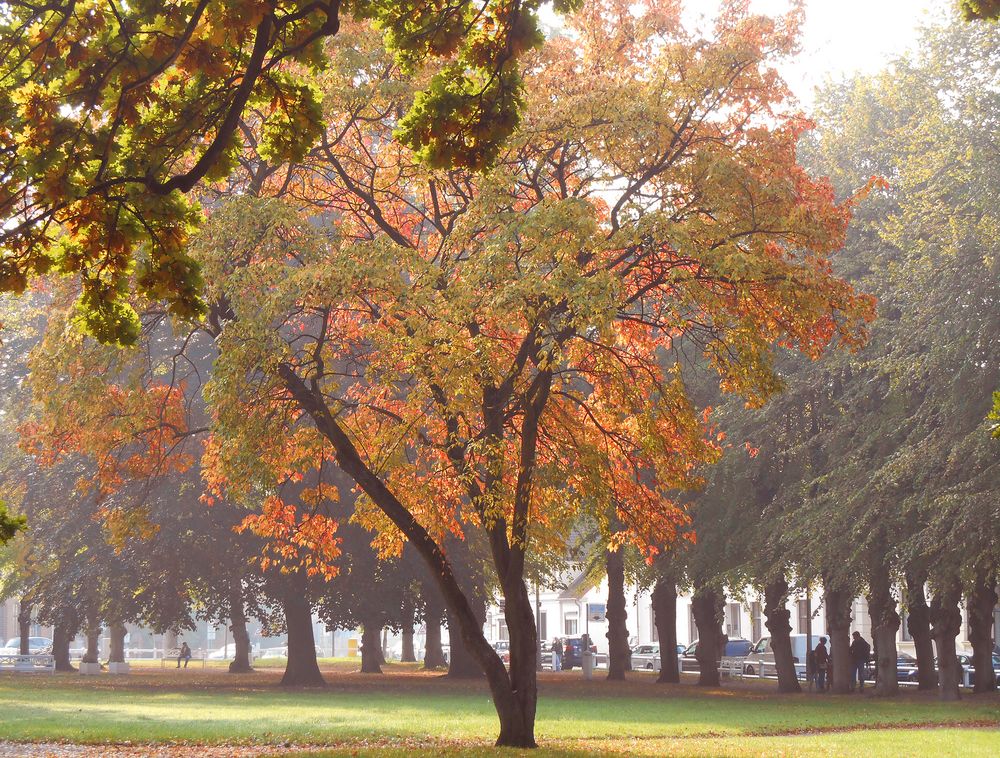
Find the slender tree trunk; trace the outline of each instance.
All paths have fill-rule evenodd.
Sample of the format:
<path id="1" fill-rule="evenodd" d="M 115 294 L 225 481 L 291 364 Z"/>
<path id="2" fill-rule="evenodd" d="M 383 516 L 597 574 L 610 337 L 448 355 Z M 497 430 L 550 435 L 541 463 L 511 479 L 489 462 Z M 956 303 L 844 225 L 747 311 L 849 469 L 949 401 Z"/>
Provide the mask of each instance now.
<path id="1" fill-rule="evenodd" d="M 657 578 L 651 598 L 660 651 L 660 671 L 657 679 L 658 683 L 679 683 L 678 658 L 675 651 L 677 643 L 676 626 L 677 587 L 673 578 L 661 574 Z"/>
<path id="2" fill-rule="evenodd" d="M 442 648 L 441 635 L 441 622 L 444 614 L 441 603 L 435 588 L 425 588 L 426 626 L 424 661 L 424 669 L 431 669 L 443 668 L 447 665 Z"/>
<path id="3" fill-rule="evenodd" d="M 973 686 L 973 693 L 992 692 L 997 691 L 996 678 L 993 672 L 992 656 L 994 643 L 993 632 L 994 611 L 998 599 L 995 587 L 995 575 L 992 570 L 977 572 L 974 585 L 967 596 L 967 612 L 970 631 L 970 640 L 973 650 L 972 660 L 975 671 L 975 680 Z"/>
<path id="4" fill-rule="evenodd" d="M 774 655 L 779 691 L 785 693 L 794 693 L 801 692 L 801 686 L 798 679 L 791 642 L 790 613 L 787 608 L 789 589 L 785 575 L 781 574 L 765 585 L 765 625 L 769 632 L 771 649 Z"/>
<path id="5" fill-rule="evenodd" d="M 930 617 L 930 609 L 927 603 L 924 587 L 926 577 L 906 574 L 907 621 L 907 630 L 914 643 L 917 663 L 918 690 L 932 690 L 938 688 L 938 673 L 936 668 Z"/>
<path id="6" fill-rule="evenodd" d="M 99 663 L 100 656 L 99 651 L 101 628 L 98 623 L 93 625 L 88 625 L 86 629 L 86 651 L 80 662 L 93 663 Z"/>
<path id="7" fill-rule="evenodd" d="M 416 662 L 414 643 L 414 625 L 415 612 L 413 600 L 411 596 L 407 595 L 404 599 L 403 606 L 401 629 L 402 644 L 401 649 L 401 662 Z"/>
<path id="8" fill-rule="evenodd" d="M 362 638 L 362 650 L 361 673 L 382 674 L 380 663 L 380 648 L 381 628 L 375 623 L 365 623 L 363 627 Z"/>
<path id="9" fill-rule="evenodd" d="M 829 582 L 824 581 L 824 600 L 827 632 L 830 638 L 833 669 L 832 686 L 831 691 L 836 694 L 846 694 L 851 692 L 851 658 L 849 650 L 850 642 L 851 607 L 852 597 L 850 593 L 830 586 Z"/>
<path id="10" fill-rule="evenodd" d="M 22 598 L 19 608 L 17 617 L 19 629 L 20 646 L 19 655 L 30 655 L 30 627 L 31 623 L 32 607 L 30 602 Z"/>
<path id="11" fill-rule="evenodd" d="M 459 583 L 463 592 L 466 597 L 481 631 L 486 618 L 486 604 L 483 588 L 485 581 L 480 562 L 475 559 L 466 540 L 449 539 L 447 543 L 448 555 L 457 574 Z M 446 613 L 446 618 L 449 635 L 450 654 L 448 662 L 448 677 L 454 679 L 481 679 L 484 675 L 483 669 L 464 640 L 455 613 L 449 609 Z"/>
<path id="12" fill-rule="evenodd" d="M 231 628 L 234 644 L 234 659 L 229 666 L 229 673 L 245 673 L 252 672 L 250 638 L 247 626 L 247 620 L 242 600 L 239 594 L 234 593 L 230 601 Z"/>
<path id="13" fill-rule="evenodd" d="M 699 668 L 698 686 L 720 686 L 719 664 L 721 647 L 724 643 L 722 631 L 724 600 L 721 594 L 713 589 L 699 586 L 692 597 L 692 609 L 699 637 L 696 652 Z"/>
<path id="14" fill-rule="evenodd" d="M 961 594 L 957 580 L 948 580 L 935 590 L 930 605 L 930 617 L 932 625 L 932 632 L 936 648 L 940 681 L 940 695 L 942 700 L 953 701 L 960 699 L 960 673 L 956 649 L 956 638 L 960 631 L 962 619 L 959 606 Z"/>
<path id="15" fill-rule="evenodd" d="M 628 642 L 627 613 L 626 609 L 624 551 L 620 548 L 616 550 L 609 550 L 605 553 L 608 582 L 609 587 L 606 614 L 608 625 L 607 638 L 609 643 L 608 672 L 607 679 L 623 681 L 627 670 L 631 670 L 631 653 Z"/>
<path id="16" fill-rule="evenodd" d="M 869 583 L 868 604 L 873 626 L 872 631 L 873 643 L 876 654 L 876 678 L 874 691 L 877 696 L 890 696 L 899 694 L 896 637 L 900 624 L 896 600 L 892 593 L 892 583 L 887 564 L 877 560 L 869 572 Z"/>
<path id="17" fill-rule="evenodd" d="M 281 686 L 325 686 L 325 682 L 318 666 L 312 622 L 312 614 L 310 605 L 305 595 L 306 588 L 305 576 L 296 575 L 284 598 L 283 603 L 288 639 L 288 656 L 285 671 L 281 682 Z"/>
<path id="18" fill-rule="evenodd" d="M 119 622 L 109 625 L 109 632 L 110 638 L 108 663 L 125 663 L 125 639 L 127 632 L 125 625 Z"/>
<path id="19" fill-rule="evenodd" d="M 63 624 L 56 624 L 53 629 L 53 643 L 52 648 L 55 661 L 55 670 L 58 672 L 74 672 L 78 670 L 71 665 L 70 658 L 69 647 L 73 638 L 75 637 L 76 630 L 70 628 Z"/>

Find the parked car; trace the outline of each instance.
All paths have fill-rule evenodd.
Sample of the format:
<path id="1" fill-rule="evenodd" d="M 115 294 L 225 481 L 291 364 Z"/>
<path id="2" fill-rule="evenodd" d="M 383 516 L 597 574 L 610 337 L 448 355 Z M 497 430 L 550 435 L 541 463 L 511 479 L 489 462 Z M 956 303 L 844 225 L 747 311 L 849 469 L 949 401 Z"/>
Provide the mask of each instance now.
<path id="1" fill-rule="evenodd" d="M 563 649 L 562 670 L 569 670 L 575 667 L 582 667 L 582 653 L 584 649 L 583 637 L 586 636 L 589 643 L 590 652 L 597 654 L 597 647 L 587 635 L 581 636 L 564 637 L 562 638 Z"/>
<path id="2" fill-rule="evenodd" d="M 211 652 L 207 656 L 208 660 L 234 660 L 236 652 L 236 645 L 233 641 Z M 260 657 L 260 650 L 259 645 L 254 644 L 251 648 L 251 658 L 255 658 Z M 322 655 L 320 648 L 316 647 L 317 655 Z M 286 649 L 286 658 L 287 656 L 287 647 Z"/>
<path id="3" fill-rule="evenodd" d="M 772 676 L 776 675 L 774 654 L 771 645 L 771 639 L 768 635 L 760 638 L 747 655 L 744 664 L 744 673 L 748 675 Z M 805 663 L 807 656 L 807 634 L 789 634 L 794 663 Z"/>
<path id="4" fill-rule="evenodd" d="M 47 654 L 51 652 L 53 642 L 50 638 L 35 636 L 28 637 L 29 645 L 29 654 Z M 7 640 L 6 644 L 0 653 L 10 655 L 17 655 L 20 651 L 20 637 L 15 637 Z"/>
<path id="5" fill-rule="evenodd" d="M 631 657 L 631 666 L 633 670 L 643 670 L 658 671 L 660 668 L 660 647 L 658 643 L 652 643 L 650 644 L 638 645 L 632 650 Z"/>
<path id="6" fill-rule="evenodd" d="M 732 638 L 727 641 L 723 655 L 727 657 L 747 656 L 754 646 L 750 641 L 742 638 Z M 701 671 L 696 656 L 698 640 L 694 640 L 684 651 L 681 657 L 681 661 L 684 672 L 692 672 Z M 721 661 L 717 656 L 717 663 Z"/>

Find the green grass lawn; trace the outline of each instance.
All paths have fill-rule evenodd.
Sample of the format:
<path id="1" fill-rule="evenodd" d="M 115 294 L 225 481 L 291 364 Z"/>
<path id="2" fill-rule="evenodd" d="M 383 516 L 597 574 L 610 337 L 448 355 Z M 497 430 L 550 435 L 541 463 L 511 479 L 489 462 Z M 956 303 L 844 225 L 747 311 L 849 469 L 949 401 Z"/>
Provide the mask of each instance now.
<path id="1" fill-rule="evenodd" d="M 281 670 L 269 669 L 246 675 L 227 675 L 221 667 L 189 669 L 138 667 L 127 677 L 25 674 L 0 674 L 0 739 L 19 741 L 64 741 L 94 743 L 190 741 L 201 743 L 324 746 L 354 750 L 377 745 L 389 754 L 436 753 L 449 749 L 487 753 L 498 724 L 484 683 L 454 682 L 404 666 L 391 666 L 383 677 L 356 674 L 357 663 L 337 661 L 323 666 L 331 686 L 325 690 L 284 691 L 276 686 Z M 631 754 L 704 755 L 903 755 L 1000 755 L 1000 697 L 968 695 L 961 703 L 944 704 L 929 696 L 911 693 L 889 701 L 866 696 L 778 695 L 771 684 L 736 683 L 729 689 L 702 691 L 691 685 L 657 686 L 648 675 L 638 674 L 625 684 L 581 680 L 579 673 L 542 674 L 536 734 L 548 755 L 575 755 L 612 750 Z"/>

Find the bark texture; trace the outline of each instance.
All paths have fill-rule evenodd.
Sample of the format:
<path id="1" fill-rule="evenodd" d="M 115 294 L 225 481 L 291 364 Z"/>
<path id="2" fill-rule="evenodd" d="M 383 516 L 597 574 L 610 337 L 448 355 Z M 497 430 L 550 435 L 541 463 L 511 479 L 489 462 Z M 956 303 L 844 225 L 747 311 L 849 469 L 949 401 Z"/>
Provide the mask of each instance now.
<path id="1" fill-rule="evenodd" d="M 907 630 L 914 643 L 917 662 L 918 690 L 933 690 L 938 688 L 939 681 L 935 661 L 933 638 L 931 631 L 930 610 L 925 593 L 925 577 L 911 574 L 906 575 Z"/>
<path id="2" fill-rule="evenodd" d="M 967 597 L 967 611 L 970 633 L 969 640 L 973 649 L 972 657 L 975 674 L 973 689 L 974 693 L 993 692 L 997 690 L 996 678 L 993 672 L 992 656 L 994 643 L 993 632 L 994 609 L 997 603 L 997 597 L 994 572 L 988 569 L 977 572 L 974 585 L 970 590 Z"/>
<path id="3" fill-rule="evenodd" d="M 110 638 L 108 663 L 125 663 L 125 638 L 127 633 L 125 625 L 119 622 L 109 625 L 109 632 Z"/>
<path id="4" fill-rule="evenodd" d="M 70 628 L 64 624 L 56 624 L 53 630 L 53 643 L 52 650 L 55 661 L 55 670 L 58 672 L 74 672 L 78 670 L 70 662 L 69 646 L 76 633 L 76 628 Z"/>
<path id="5" fill-rule="evenodd" d="M 608 680 L 625 680 L 626 671 L 631 670 L 631 653 L 628 641 L 627 614 L 625 592 L 625 577 L 624 554 L 622 549 L 606 551 L 605 557 L 609 589 L 608 594 L 606 613 L 608 628 L 606 635 L 609 643 Z"/>
<path id="6" fill-rule="evenodd" d="M 692 599 L 692 610 L 699 637 L 696 652 L 696 657 L 699 667 L 699 676 L 698 685 L 718 687 L 720 683 L 720 676 L 718 666 L 720 660 L 721 648 L 724 643 L 722 631 L 724 601 L 721 593 L 711 588 L 701 587 L 696 589 Z"/>
<path id="7" fill-rule="evenodd" d="M 677 643 L 676 632 L 676 616 L 677 588 L 676 583 L 672 577 L 661 575 L 657 577 L 651 597 L 655 623 L 660 647 L 660 671 L 657 679 L 658 683 L 679 683 L 678 657 L 675 652 Z"/>
<path id="8" fill-rule="evenodd" d="M 30 602 L 22 598 L 19 608 L 17 618 L 19 630 L 19 655 L 30 655 L 30 631 L 32 608 Z"/>
<path id="9" fill-rule="evenodd" d="M 792 629 L 790 622 L 791 614 L 786 607 L 789 591 L 787 581 L 783 574 L 768 583 L 765 588 L 765 625 L 770 635 L 770 644 L 774 657 L 779 691 L 785 693 L 794 693 L 801 692 L 801 686 L 798 679 L 790 636 Z"/>
<path id="10" fill-rule="evenodd" d="M 362 639 L 361 673 L 382 674 L 380 648 L 381 630 L 375 623 L 368 623 L 363 626 Z"/>
<path id="11" fill-rule="evenodd" d="M 442 668 L 447 665 L 442 648 L 441 635 L 441 624 L 444 613 L 441 602 L 434 588 L 430 588 L 429 591 L 425 591 L 426 615 L 426 625 L 424 663 L 424 669 L 431 669 Z"/>
<path id="12" fill-rule="evenodd" d="M 86 650 L 80 662 L 91 663 L 99 663 L 99 647 L 101 631 L 100 625 L 95 624 L 87 627 L 86 632 Z"/>
<path id="13" fill-rule="evenodd" d="M 416 662 L 415 647 L 414 648 L 415 614 L 415 610 L 412 597 L 408 595 L 404 600 L 401 627 L 401 662 Z"/>
<path id="14" fill-rule="evenodd" d="M 241 597 L 235 593 L 230 601 L 231 629 L 234 642 L 234 659 L 229 665 L 229 673 L 247 673 L 253 671 L 251 660 L 251 648 L 246 616 Z"/>
<path id="15" fill-rule="evenodd" d="M 949 580 L 941 584 L 934 593 L 930 605 L 930 617 L 937 656 L 940 684 L 940 698 L 945 701 L 953 701 L 961 699 L 959 689 L 961 674 L 956 651 L 956 638 L 960 631 L 962 619 L 959 607 L 961 593 L 957 581 Z"/>
<path id="16" fill-rule="evenodd" d="M 824 600 L 827 632 L 830 639 L 830 651 L 833 667 L 833 674 L 831 691 L 836 694 L 846 694 L 851 692 L 851 657 L 849 653 L 852 593 L 837 588 L 824 581 Z"/>
<path id="17" fill-rule="evenodd" d="M 900 626 L 900 617 L 897 611 L 897 602 L 892 593 L 892 582 L 887 564 L 880 561 L 872 565 L 869 575 L 869 585 L 868 602 L 871 619 L 874 650 L 876 654 L 875 694 L 879 696 L 893 696 L 899 694 L 896 636 Z"/>
<path id="18" fill-rule="evenodd" d="M 305 576 L 295 575 L 292 586 L 283 599 L 283 607 L 285 616 L 288 642 L 288 656 L 285 671 L 281 682 L 281 686 L 315 687 L 327 685 L 318 666 L 312 622 L 312 614 L 310 605 L 305 595 L 306 585 Z"/>

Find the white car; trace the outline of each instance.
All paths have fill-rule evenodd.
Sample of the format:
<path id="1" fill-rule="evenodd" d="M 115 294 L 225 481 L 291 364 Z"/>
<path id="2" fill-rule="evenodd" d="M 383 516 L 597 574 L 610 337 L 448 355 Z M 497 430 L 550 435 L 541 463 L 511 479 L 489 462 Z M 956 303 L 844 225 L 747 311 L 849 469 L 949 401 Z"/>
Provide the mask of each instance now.
<path id="1" fill-rule="evenodd" d="M 658 643 L 646 644 L 636 646 L 632 651 L 631 656 L 631 666 L 633 670 L 642 670 L 659 671 L 660 667 L 660 647 Z"/>
<path id="2" fill-rule="evenodd" d="M 231 660 L 235 659 L 236 651 L 236 647 L 235 643 L 230 643 L 212 652 L 207 655 L 208 660 Z M 259 648 L 256 644 L 251 647 L 251 658 L 259 657 Z"/>
<path id="3" fill-rule="evenodd" d="M 46 654 L 51 652 L 53 641 L 48 638 L 37 636 L 28 637 L 29 641 L 29 654 Z M 9 639 L 4 647 L 0 652 L 0 654 L 11 655 L 18 655 L 20 652 L 20 637 L 15 637 Z"/>

